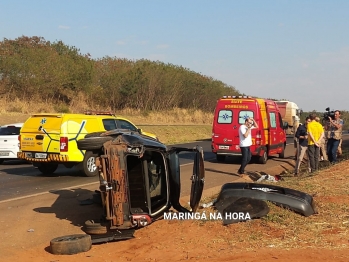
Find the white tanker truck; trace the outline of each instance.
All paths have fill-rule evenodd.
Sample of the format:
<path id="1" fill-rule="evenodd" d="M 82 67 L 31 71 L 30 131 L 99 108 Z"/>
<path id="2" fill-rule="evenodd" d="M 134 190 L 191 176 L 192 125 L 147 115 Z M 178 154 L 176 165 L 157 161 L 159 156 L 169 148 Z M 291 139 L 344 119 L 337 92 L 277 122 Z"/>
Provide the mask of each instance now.
<path id="1" fill-rule="evenodd" d="M 302 110 L 298 107 L 296 103 L 289 101 L 276 101 L 277 104 L 279 108 L 281 115 L 283 121 L 288 123 L 289 127 L 290 128 L 286 129 L 286 134 L 288 135 L 294 135 L 299 125 L 300 119 L 300 115 Z"/>

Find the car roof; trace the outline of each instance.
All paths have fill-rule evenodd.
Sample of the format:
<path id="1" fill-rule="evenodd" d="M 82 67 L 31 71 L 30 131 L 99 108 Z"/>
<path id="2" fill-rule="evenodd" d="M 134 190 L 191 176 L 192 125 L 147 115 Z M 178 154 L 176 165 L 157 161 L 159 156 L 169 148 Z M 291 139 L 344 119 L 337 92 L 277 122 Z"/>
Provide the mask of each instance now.
<path id="1" fill-rule="evenodd" d="M 10 124 L 2 125 L 1 128 L 8 127 L 9 126 L 22 127 L 23 125 L 23 123 L 13 123 L 15 124 Z"/>

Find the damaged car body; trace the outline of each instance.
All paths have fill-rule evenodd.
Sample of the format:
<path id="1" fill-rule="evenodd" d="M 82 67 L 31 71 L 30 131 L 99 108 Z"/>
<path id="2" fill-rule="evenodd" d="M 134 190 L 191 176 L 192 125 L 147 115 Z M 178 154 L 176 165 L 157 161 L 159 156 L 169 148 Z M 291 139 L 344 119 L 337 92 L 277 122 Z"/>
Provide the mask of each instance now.
<path id="1" fill-rule="evenodd" d="M 223 185 L 217 199 L 214 204 L 215 208 L 221 213 L 231 212 L 233 210 L 235 211 L 248 212 L 251 218 L 259 218 L 268 214 L 269 209 L 265 202 L 268 201 L 276 205 L 293 211 L 306 217 L 318 213 L 313 197 L 306 193 L 296 190 L 279 186 L 259 183 L 228 183 Z M 225 224 L 230 224 L 245 220 L 238 220 L 230 221 L 226 220 L 222 222 Z"/>
<path id="2" fill-rule="evenodd" d="M 78 141 L 78 149 L 83 150 L 92 150 L 98 155 L 95 162 L 99 172 L 99 190 L 103 209 L 102 219 L 98 221 L 88 220 L 85 224 L 85 232 L 91 235 L 93 243 L 131 238 L 135 229 L 146 226 L 162 216 L 166 212 L 173 208 L 180 212 L 195 212 L 198 207 L 203 191 L 205 175 L 204 170 L 203 149 L 198 146 L 191 148 L 185 148 L 173 147 L 169 149 L 162 143 L 149 137 L 127 130 L 121 130 L 117 129 L 100 134 L 93 135 Z M 190 200 L 190 210 L 180 205 L 181 187 L 181 180 L 179 156 L 180 152 L 192 152 L 194 160 L 193 172 L 190 178 L 192 180 Z"/>

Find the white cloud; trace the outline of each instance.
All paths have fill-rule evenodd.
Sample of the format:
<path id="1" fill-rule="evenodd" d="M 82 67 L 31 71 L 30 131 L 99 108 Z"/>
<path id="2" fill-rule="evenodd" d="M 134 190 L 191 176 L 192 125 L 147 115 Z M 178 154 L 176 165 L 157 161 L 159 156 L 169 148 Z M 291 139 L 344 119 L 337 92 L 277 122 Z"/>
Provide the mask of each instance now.
<path id="1" fill-rule="evenodd" d="M 71 28 L 69 26 L 59 25 L 58 28 L 61 29 L 65 30 L 69 30 Z"/>

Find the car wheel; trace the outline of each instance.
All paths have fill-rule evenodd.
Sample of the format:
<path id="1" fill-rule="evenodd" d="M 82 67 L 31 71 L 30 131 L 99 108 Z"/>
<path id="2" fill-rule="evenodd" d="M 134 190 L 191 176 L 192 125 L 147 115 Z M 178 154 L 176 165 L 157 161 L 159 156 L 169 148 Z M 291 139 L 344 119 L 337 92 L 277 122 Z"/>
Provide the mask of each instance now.
<path id="1" fill-rule="evenodd" d="M 220 155 L 216 154 L 217 163 L 218 162 L 224 162 L 225 161 L 225 157 L 227 156 L 223 155 Z"/>
<path id="2" fill-rule="evenodd" d="M 279 153 L 279 158 L 285 159 L 283 158 L 285 158 L 285 146 L 283 145 L 281 153 Z"/>
<path id="3" fill-rule="evenodd" d="M 51 251 L 52 254 L 65 255 L 70 255 L 88 251 L 91 249 L 92 243 L 91 236 L 87 234 L 77 234 L 73 235 L 69 235 L 55 238 L 50 241 L 50 245 Z"/>
<path id="4" fill-rule="evenodd" d="M 94 133 L 90 133 L 84 136 L 86 137 L 83 138 L 96 137 L 100 137 L 101 133 L 102 134 L 106 132 L 92 132 Z"/>
<path id="5" fill-rule="evenodd" d="M 58 167 L 58 164 L 54 163 L 40 163 L 40 165 L 38 167 L 39 170 L 42 174 L 49 175 L 54 173 Z"/>
<path id="6" fill-rule="evenodd" d="M 96 150 L 100 150 L 105 142 L 109 141 L 113 139 L 114 138 L 110 136 L 100 137 L 96 136 L 98 137 L 90 137 L 79 140 L 77 142 L 78 149 L 83 150 L 89 150 L 91 151 Z"/>
<path id="7" fill-rule="evenodd" d="M 88 234 L 103 234 L 107 233 L 107 228 L 106 226 L 101 224 L 102 223 L 97 223 L 93 220 L 89 220 L 85 222 L 85 224 L 84 231 Z"/>
<path id="8" fill-rule="evenodd" d="M 93 177 L 98 175 L 98 168 L 96 165 L 96 157 L 99 155 L 90 151 L 86 151 L 84 157 L 84 159 L 82 163 L 82 170 L 85 176 L 89 177 Z"/>
<path id="9" fill-rule="evenodd" d="M 264 151 L 262 156 L 259 157 L 258 162 L 261 164 L 266 164 L 268 159 L 268 156 L 267 151 Z"/>

